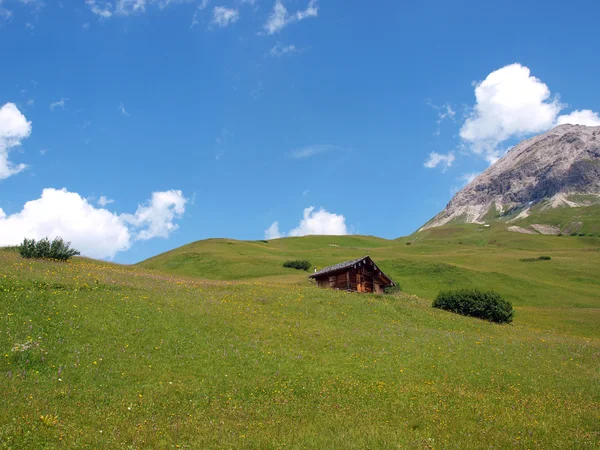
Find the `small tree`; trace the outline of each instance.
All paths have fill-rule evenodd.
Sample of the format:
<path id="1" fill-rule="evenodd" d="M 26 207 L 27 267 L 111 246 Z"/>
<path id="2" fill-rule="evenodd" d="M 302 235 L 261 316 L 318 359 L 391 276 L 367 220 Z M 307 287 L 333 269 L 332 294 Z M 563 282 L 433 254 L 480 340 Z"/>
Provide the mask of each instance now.
<path id="1" fill-rule="evenodd" d="M 48 238 L 44 238 L 36 242 L 35 239 L 29 239 L 25 238 L 23 242 L 19 247 L 19 253 L 24 258 L 44 258 L 65 261 L 76 255 L 80 255 L 80 252 L 70 247 L 70 242 L 65 242 L 61 237 L 56 237 L 51 243 Z"/>
<path id="2" fill-rule="evenodd" d="M 19 247 L 19 251 L 20 255 L 24 258 L 35 258 L 36 243 L 34 239 L 29 239 L 25 238 L 23 242 Z"/>

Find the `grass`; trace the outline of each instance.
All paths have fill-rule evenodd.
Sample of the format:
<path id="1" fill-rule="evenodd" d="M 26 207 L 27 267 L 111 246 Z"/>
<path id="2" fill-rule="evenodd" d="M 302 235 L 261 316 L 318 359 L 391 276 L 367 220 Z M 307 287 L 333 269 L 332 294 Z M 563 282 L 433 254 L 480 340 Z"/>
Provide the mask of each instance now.
<path id="1" fill-rule="evenodd" d="M 598 374 L 597 299 L 572 308 L 518 306 L 514 326 L 500 326 L 432 309 L 429 301 L 411 295 L 369 296 L 322 290 L 309 286 L 272 284 L 264 281 L 207 281 L 81 259 L 68 263 L 22 260 L 13 252 L 0 252 L 0 375 L 0 394 L 10 402 L 0 412 L 0 441 L 5 448 L 226 448 L 380 448 L 401 447 L 431 448 L 532 447 L 593 448 L 598 446 Z M 425 267 L 445 280 L 462 272 L 428 263 Z M 595 252 L 574 252 L 585 259 Z M 566 317 L 557 325 L 553 322 L 562 313 Z"/>
<path id="2" fill-rule="evenodd" d="M 600 204 L 598 204 L 598 197 L 588 196 L 574 196 L 572 200 L 581 202 L 588 201 L 587 198 L 595 198 L 596 203 L 588 206 L 572 208 L 566 206 L 555 208 L 545 208 L 542 206 L 537 206 L 531 207 L 531 216 L 514 223 L 525 227 L 532 224 L 543 224 L 556 226 L 568 234 L 574 231 L 590 235 L 600 236 Z"/>
<path id="3" fill-rule="evenodd" d="M 431 301 L 442 290 L 461 288 L 493 289 L 515 305 L 555 310 L 557 328 L 563 319 L 570 323 L 561 312 L 566 309 L 580 308 L 581 320 L 598 323 L 600 316 L 598 309 L 599 287 L 597 277 L 600 260 L 600 239 L 595 237 L 578 237 L 527 235 L 506 231 L 504 224 L 493 224 L 488 228 L 476 225 L 458 225 L 431 229 L 407 238 L 388 240 L 366 236 L 336 237 L 319 236 L 273 240 L 268 243 L 225 240 L 208 240 L 190 244 L 140 263 L 140 267 L 181 276 L 192 276 L 204 279 L 271 282 L 307 286 L 307 274 L 283 268 L 282 264 L 289 259 L 307 259 L 319 269 L 329 265 L 369 254 L 384 271 L 408 293 Z M 522 259 L 538 258 L 540 254 L 551 257 L 551 261 L 546 261 L 523 268 Z M 575 327 L 572 333 L 580 333 Z"/>
<path id="4" fill-rule="evenodd" d="M 598 240 L 493 233 L 495 244 L 484 233 L 467 227 L 460 232 L 441 230 L 419 238 L 412 245 L 366 237 L 320 237 L 248 243 L 220 240 L 199 243 L 171 252 L 170 256 L 201 262 L 209 248 L 221 271 L 194 272 L 189 266 L 183 272 L 223 278 L 238 273 L 241 281 L 211 281 L 174 274 L 174 267 L 151 270 L 78 259 L 68 263 L 23 260 L 13 252 L 0 252 L 0 394 L 7 404 L 0 411 L 0 445 L 4 448 L 443 448 L 507 448 L 597 448 L 600 395 L 598 389 L 599 319 Z M 307 284 L 306 275 L 286 275 L 280 261 L 310 254 L 321 265 L 366 252 L 379 256 L 375 260 L 411 293 L 392 296 L 360 295 L 317 289 Z M 447 285 L 505 285 L 504 291 L 517 300 L 514 325 L 500 326 L 431 308 L 430 294 Z M 517 260 L 541 246 L 553 261 L 521 267 Z"/>

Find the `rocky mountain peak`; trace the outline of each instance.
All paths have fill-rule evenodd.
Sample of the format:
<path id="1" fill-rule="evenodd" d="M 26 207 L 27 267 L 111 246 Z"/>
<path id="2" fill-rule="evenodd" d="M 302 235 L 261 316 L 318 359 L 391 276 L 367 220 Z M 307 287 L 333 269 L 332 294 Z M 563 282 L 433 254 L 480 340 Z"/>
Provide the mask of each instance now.
<path id="1" fill-rule="evenodd" d="M 545 133 L 523 141 L 514 147 L 502 158 L 491 166 L 455 195 L 443 211 L 420 229 L 422 230 L 451 222 L 466 223 L 480 223 L 501 217 L 509 212 L 524 210 L 543 201 L 547 201 L 549 207 L 568 206 L 581 206 L 570 199 L 575 195 L 597 195 L 600 199 L 600 127 L 567 124 L 559 126 Z"/>

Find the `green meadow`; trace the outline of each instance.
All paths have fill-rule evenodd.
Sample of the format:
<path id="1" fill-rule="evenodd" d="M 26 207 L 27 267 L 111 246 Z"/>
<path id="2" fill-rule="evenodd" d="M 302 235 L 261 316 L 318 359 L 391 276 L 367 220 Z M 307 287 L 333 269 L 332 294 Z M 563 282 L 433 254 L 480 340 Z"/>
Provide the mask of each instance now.
<path id="1" fill-rule="evenodd" d="M 435 229 L 397 240 L 358 236 L 340 237 L 323 236 L 247 242 L 217 239 L 193 243 L 130 267 L 77 258 L 67 263 L 25 260 L 13 251 L 0 251 L 0 394 L 5 403 L 0 410 L 0 448 L 569 448 L 597 448 L 600 444 L 600 238 L 593 236 L 539 236 L 506 232 L 502 226 L 459 225 Z M 316 289 L 308 280 L 308 273 L 282 267 L 287 259 L 308 259 L 318 268 L 368 254 L 404 289 L 396 295 L 368 295 Z M 517 312 L 513 324 L 502 326 L 433 309 L 430 302 L 441 289 L 471 287 L 496 290 L 513 303 Z"/>

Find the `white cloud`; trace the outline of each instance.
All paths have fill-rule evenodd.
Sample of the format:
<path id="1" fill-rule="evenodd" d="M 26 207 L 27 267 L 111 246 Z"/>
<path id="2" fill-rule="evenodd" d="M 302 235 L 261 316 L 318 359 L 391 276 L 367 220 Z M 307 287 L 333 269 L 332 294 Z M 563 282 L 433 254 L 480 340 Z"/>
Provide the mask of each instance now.
<path id="1" fill-rule="evenodd" d="M 140 13 L 144 12 L 146 8 L 147 0 L 118 0 L 116 4 L 116 13 L 120 15 L 130 15 L 136 13 Z M 151 2 L 152 0 L 148 1 Z"/>
<path id="2" fill-rule="evenodd" d="M 264 25 L 263 28 L 266 34 L 271 35 L 280 31 L 288 25 L 294 22 L 303 20 L 307 18 L 318 16 L 318 11 L 317 0 L 310 0 L 306 10 L 302 11 L 298 11 L 294 14 L 290 15 L 281 0 L 276 0 L 271 13 L 267 21 Z"/>
<path id="3" fill-rule="evenodd" d="M 96 209 L 76 193 L 69 192 L 65 189 L 59 190 L 49 188 L 43 190 L 41 198 L 26 203 L 21 212 L 8 216 L 0 217 L 0 245 L 17 245 L 25 238 L 40 239 L 46 237 L 52 238 L 59 236 L 70 242 L 86 256 L 102 258 L 112 257 L 118 252 L 129 248 L 131 240 L 129 229 L 118 216 L 104 209 Z"/>
<path id="4" fill-rule="evenodd" d="M 127 112 L 124 106 L 123 102 L 121 102 L 118 108 L 122 115 L 126 116 L 130 116 L 131 114 Z"/>
<path id="5" fill-rule="evenodd" d="M 193 15 L 192 22 L 190 26 L 190 28 L 192 28 L 199 24 L 199 20 L 200 12 L 204 10 L 208 6 L 209 0 L 202 0 L 201 2 L 196 8 Z"/>
<path id="6" fill-rule="evenodd" d="M 2 3 L 0 1 L 0 26 L 3 22 L 7 22 L 11 20 L 12 18 L 12 12 L 2 7 Z"/>
<path id="7" fill-rule="evenodd" d="M 34 105 L 34 101 L 33 99 L 29 99 L 26 103 L 26 105 L 30 107 Z"/>
<path id="8" fill-rule="evenodd" d="M 317 17 L 318 13 L 317 0 L 310 0 L 306 10 L 297 12 L 296 15 L 297 20 L 303 20 L 307 18 L 313 17 Z"/>
<path id="9" fill-rule="evenodd" d="M 238 21 L 239 19 L 239 14 L 238 10 L 219 6 L 213 8 L 213 15 L 212 24 L 222 28 L 226 27 Z"/>
<path id="10" fill-rule="evenodd" d="M 114 199 L 110 199 L 105 196 L 100 196 L 100 197 L 97 202 L 99 206 L 104 207 L 110 204 L 114 203 Z"/>
<path id="11" fill-rule="evenodd" d="M 557 121 L 557 125 L 567 124 L 571 124 L 593 126 L 600 126 L 600 115 L 596 112 L 589 110 L 577 110 L 566 115 L 562 115 L 558 117 Z"/>
<path id="12" fill-rule="evenodd" d="M 30 7 L 32 14 L 38 14 L 44 5 L 44 0 L 18 0 L 19 3 L 23 4 Z M 11 20 L 13 16 L 12 11 L 2 6 L 12 2 L 10 0 L 6 1 L 0 0 L 0 26 L 3 21 L 7 21 Z M 26 28 L 32 29 L 35 27 L 29 22 L 25 24 Z M 16 0 L 11 3 L 17 3 Z"/>
<path id="13" fill-rule="evenodd" d="M 185 206 L 188 200 L 183 195 L 181 190 L 171 190 L 163 192 L 154 192 L 150 201 L 144 205 L 140 205 L 134 215 L 126 214 L 121 215 L 122 219 L 127 223 L 139 229 L 136 233 L 136 239 L 143 240 L 147 240 L 156 237 L 166 237 L 179 227 L 173 223 L 174 219 L 182 216 L 185 211 Z"/>
<path id="14" fill-rule="evenodd" d="M 264 235 L 266 240 L 277 239 L 282 237 L 282 236 L 279 230 L 279 223 L 276 221 L 266 230 Z"/>
<path id="15" fill-rule="evenodd" d="M 505 141 L 547 131 L 557 125 L 567 123 L 591 125 L 600 123 L 599 114 L 589 110 L 575 111 L 567 115 L 558 115 L 567 106 L 560 102 L 558 95 L 552 95 L 548 86 L 539 79 L 531 75 L 529 68 L 516 63 L 504 67 L 489 74 L 484 81 L 475 84 L 476 103 L 460 131 L 460 136 L 474 154 L 484 157 L 488 162 L 493 163 L 507 151 L 500 147 Z"/>
<path id="16" fill-rule="evenodd" d="M 288 153 L 288 156 L 294 159 L 302 159 L 306 158 L 325 152 L 335 150 L 344 150 L 340 147 L 329 145 L 317 144 L 315 145 L 311 145 L 301 148 L 293 150 Z"/>
<path id="17" fill-rule="evenodd" d="M 293 53 L 298 51 L 298 50 L 295 45 L 284 45 L 279 42 L 277 42 L 269 51 L 266 56 L 277 57 L 281 57 L 287 54 Z"/>
<path id="18" fill-rule="evenodd" d="M 109 18 L 113 15 L 112 8 L 112 4 L 108 2 L 102 1 L 98 2 L 95 0 L 86 0 L 86 5 L 90 8 L 91 12 L 97 15 L 102 18 Z"/>
<path id="19" fill-rule="evenodd" d="M 435 152 L 430 152 L 428 160 L 423 164 L 427 168 L 436 168 L 439 164 L 444 171 L 451 167 L 455 159 L 455 156 L 453 152 L 446 154 L 442 154 Z"/>
<path id="20" fill-rule="evenodd" d="M 31 133 L 31 122 L 27 120 L 14 103 L 7 103 L 0 108 L 0 180 L 5 179 L 20 172 L 26 168 L 26 164 L 20 164 L 16 165 L 8 160 L 9 151 L 13 148 L 21 145 L 21 141 L 27 138 Z"/>
<path id="21" fill-rule="evenodd" d="M 50 104 L 50 110 L 53 112 L 56 108 L 60 107 L 58 108 L 64 109 L 65 105 L 65 102 L 69 99 L 62 98 L 58 101 L 54 102 Z"/>
<path id="22" fill-rule="evenodd" d="M 519 64 L 511 64 L 489 74 L 484 81 L 477 84 L 475 89 L 476 103 L 471 113 L 460 130 L 460 137 L 470 144 L 471 150 L 491 161 L 499 156 L 498 145 L 508 139 L 514 137 L 520 137 L 530 134 L 545 131 L 554 125 L 557 115 L 563 107 L 557 96 L 552 96 L 547 85 L 537 78 L 531 75 L 529 69 Z"/>
<path id="23" fill-rule="evenodd" d="M 298 226 L 287 233 L 281 233 L 279 229 L 279 222 L 274 222 L 265 232 L 265 239 L 273 239 L 288 236 L 325 235 L 348 235 L 349 231 L 346 225 L 344 216 L 328 212 L 324 209 L 315 210 L 315 207 L 312 206 L 304 209 L 303 217 Z"/>
<path id="24" fill-rule="evenodd" d="M 328 212 L 322 208 L 316 212 L 313 206 L 304 209 L 303 218 L 298 226 L 289 233 L 290 236 L 321 235 L 345 235 L 349 233 L 345 223 L 345 217 L 342 215 L 333 214 Z"/>
<path id="25" fill-rule="evenodd" d="M 118 215 L 103 208 L 96 208 L 78 194 L 62 189 L 46 188 L 40 198 L 26 203 L 21 211 L 7 216 L 0 208 L 0 246 L 17 245 L 25 238 L 40 239 L 46 237 L 52 238 L 59 236 L 72 243 L 75 248 L 81 251 L 83 255 L 98 258 L 112 258 L 119 252 L 127 250 L 135 240 L 145 240 L 154 237 L 166 237 L 178 227 L 172 221 L 181 216 L 185 210 L 186 200 L 180 191 L 154 192 L 148 204 L 139 206 L 135 214 L 124 214 Z"/>
<path id="26" fill-rule="evenodd" d="M 454 121 L 455 119 L 456 113 L 450 104 L 438 105 L 434 104 L 430 101 L 427 101 L 427 105 L 436 110 L 438 114 L 438 118 L 436 122 L 437 124 L 437 128 L 433 135 L 439 136 L 441 133 L 441 124 L 447 119 Z"/>
<path id="27" fill-rule="evenodd" d="M 144 13 L 149 5 L 156 5 L 162 10 L 171 4 L 180 3 L 189 3 L 194 0 L 116 0 L 114 2 L 103 0 L 85 0 L 90 10 L 101 18 L 106 19 L 116 16 L 128 16 L 130 15 Z M 203 2 L 203 4 L 208 2 Z"/>

